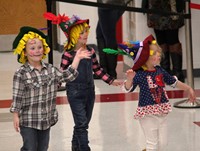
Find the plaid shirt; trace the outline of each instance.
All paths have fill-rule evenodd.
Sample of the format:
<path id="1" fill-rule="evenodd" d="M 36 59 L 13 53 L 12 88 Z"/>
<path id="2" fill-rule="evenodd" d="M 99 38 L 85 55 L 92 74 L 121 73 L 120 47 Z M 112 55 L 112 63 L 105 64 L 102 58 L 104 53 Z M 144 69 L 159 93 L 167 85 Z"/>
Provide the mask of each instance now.
<path id="1" fill-rule="evenodd" d="M 66 82 L 72 81 L 78 76 L 78 72 L 70 66 L 64 71 L 60 71 L 55 67 L 50 64 L 44 63 L 42 61 L 42 67 L 41 71 L 38 70 L 31 66 L 27 63 L 21 66 L 15 73 L 13 79 L 13 102 L 10 109 L 11 113 L 15 112 L 19 112 L 20 122 L 20 126 L 30 127 L 41 130 L 45 130 L 56 123 L 58 120 L 58 114 L 56 108 L 56 95 L 58 87 L 59 82 L 65 81 Z"/>
<path id="2" fill-rule="evenodd" d="M 107 74 L 100 66 L 97 59 L 96 54 L 94 49 L 88 46 L 87 45 L 87 49 L 92 52 L 92 57 L 91 55 L 92 63 L 92 69 L 94 73 L 98 76 L 105 82 L 109 84 L 113 84 L 112 83 L 114 80 L 114 78 Z M 62 56 L 62 58 L 60 68 L 64 70 L 68 68 L 72 63 L 74 57 L 76 53 L 75 51 L 69 51 L 71 52 L 65 51 Z M 81 65 L 81 62 L 80 63 Z"/>

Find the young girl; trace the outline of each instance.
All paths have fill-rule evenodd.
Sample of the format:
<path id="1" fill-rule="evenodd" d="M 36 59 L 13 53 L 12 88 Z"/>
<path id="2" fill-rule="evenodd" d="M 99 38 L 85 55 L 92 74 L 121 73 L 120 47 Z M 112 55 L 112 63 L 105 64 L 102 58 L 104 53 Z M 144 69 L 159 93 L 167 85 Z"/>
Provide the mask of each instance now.
<path id="1" fill-rule="evenodd" d="M 65 50 L 64 54 L 62 55 L 61 68 L 64 70 L 70 66 L 78 49 L 82 47 L 87 50 L 91 53 L 91 60 L 85 59 L 81 60 L 78 69 L 79 74 L 76 80 L 73 81 L 66 84 L 67 96 L 71 109 L 75 124 L 73 133 L 72 142 L 72 151 L 90 151 L 89 143 L 88 134 L 89 123 L 91 119 L 95 98 L 95 89 L 93 77 L 93 72 L 98 76 L 102 78 L 102 80 L 111 85 L 117 86 L 122 84 L 118 81 L 112 77 L 105 73 L 98 63 L 96 55 L 94 49 L 86 45 L 90 28 L 88 19 L 82 21 L 78 16 L 74 16 L 68 21 L 62 21 L 62 15 L 56 16 L 50 13 L 45 13 L 44 16 L 48 19 L 59 24 L 59 25 L 63 31 L 67 38 L 67 40 L 64 46 Z M 61 21 L 62 22 L 57 22 L 56 20 Z"/>
<path id="2" fill-rule="evenodd" d="M 123 85 L 125 92 L 133 92 L 137 85 L 140 87 L 138 107 L 134 116 L 135 118 L 139 120 L 141 126 L 144 132 L 146 140 L 146 151 L 165 151 L 167 147 L 167 115 L 171 110 L 171 106 L 169 102 L 165 88 L 165 84 L 185 90 L 189 95 L 189 101 L 194 102 L 196 98 L 194 91 L 191 87 L 181 82 L 175 77 L 172 76 L 160 67 L 158 64 L 160 60 L 160 56 L 159 54 L 160 48 L 152 36 L 150 35 L 142 42 L 139 49 L 140 53 L 136 52 L 137 60 L 134 58 L 135 63 L 132 69 L 131 69 L 126 72 L 127 78 Z"/>
<path id="3" fill-rule="evenodd" d="M 48 40 L 46 35 L 40 31 L 32 27 L 22 27 L 19 33 L 15 39 L 13 45 L 14 53 L 18 55 L 18 62 L 23 64 L 15 73 L 13 79 L 13 102 L 10 110 L 13 114 L 13 118 L 14 126 L 15 130 L 20 133 L 23 139 L 23 145 L 20 151 L 47 151 L 50 137 L 50 128 L 57 123 L 58 119 L 58 114 L 56 108 L 56 99 L 57 87 L 59 82 L 63 81 L 67 82 L 72 81 L 77 77 L 78 71 L 76 70 L 81 59 L 84 58 L 90 59 L 90 53 L 87 51 L 83 51 L 81 47 L 77 52 L 73 62 L 68 68 L 62 72 L 58 69 L 50 64 L 46 63 L 42 61 L 50 51 Z"/>
<path id="4" fill-rule="evenodd" d="M 189 95 L 189 99 L 192 103 L 196 98 L 193 89 L 189 86 L 181 82 L 175 77 L 172 76 L 168 73 L 162 68 L 160 66 L 161 53 L 161 49 L 156 42 L 153 36 L 151 35 L 141 42 L 126 42 L 119 45 L 118 51 L 106 49 L 104 51 L 108 53 L 118 53 L 127 55 L 132 58 L 134 62 L 134 66 L 126 72 L 127 78 L 122 86 L 125 92 L 133 92 L 138 85 L 140 89 L 138 106 L 134 117 L 139 120 L 141 126 L 144 132 L 146 140 L 146 151 L 165 151 L 167 147 L 167 114 L 171 111 L 171 107 L 165 88 L 165 84 L 185 90 Z"/>

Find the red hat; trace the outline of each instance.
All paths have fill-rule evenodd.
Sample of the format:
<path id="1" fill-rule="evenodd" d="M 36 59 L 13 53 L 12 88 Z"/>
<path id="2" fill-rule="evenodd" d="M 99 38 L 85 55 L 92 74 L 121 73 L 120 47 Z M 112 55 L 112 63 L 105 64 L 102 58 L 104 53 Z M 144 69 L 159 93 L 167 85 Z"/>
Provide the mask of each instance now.
<path id="1" fill-rule="evenodd" d="M 70 42 L 71 39 L 69 37 L 71 29 L 76 25 L 84 23 L 87 23 L 89 26 L 89 19 L 87 19 L 83 20 L 78 17 L 79 16 L 73 15 L 70 19 L 67 15 L 66 17 L 65 14 L 56 16 L 54 14 L 47 12 L 43 14 L 45 15 L 44 16 L 47 20 L 51 20 L 53 24 L 59 24 L 60 27 L 64 33 L 67 39 L 67 42 L 65 44 L 65 48 L 67 47 Z"/>
<path id="2" fill-rule="evenodd" d="M 133 59 L 134 63 L 133 67 L 132 68 L 133 70 L 137 70 L 143 66 L 146 62 L 148 59 L 150 55 L 150 50 L 149 46 L 155 38 L 151 35 L 147 36 L 149 37 L 146 37 L 144 41 L 140 42 L 134 42 L 130 41 L 129 43 L 123 43 L 118 45 L 119 49 L 123 50 L 126 53 Z"/>

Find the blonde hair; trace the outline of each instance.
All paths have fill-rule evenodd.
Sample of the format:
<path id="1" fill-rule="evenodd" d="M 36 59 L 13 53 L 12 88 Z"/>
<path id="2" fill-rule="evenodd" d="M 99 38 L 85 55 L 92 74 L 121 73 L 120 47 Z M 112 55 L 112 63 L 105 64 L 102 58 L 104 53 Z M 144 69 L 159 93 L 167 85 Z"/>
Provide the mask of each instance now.
<path id="1" fill-rule="evenodd" d="M 19 42 L 17 46 L 14 50 L 14 54 L 18 54 L 19 56 L 19 62 L 23 64 L 25 64 L 27 60 L 27 57 L 25 55 L 25 48 L 28 41 L 30 39 L 38 38 L 42 43 L 43 45 L 44 51 L 42 59 L 45 59 L 47 54 L 50 52 L 50 49 L 46 41 L 46 39 L 45 39 L 40 35 L 37 33 L 30 31 L 28 33 L 23 35 L 23 36 Z"/>
<path id="2" fill-rule="evenodd" d="M 70 30 L 69 38 L 64 45 L 65 50 L 69 50 L 74 48 L 77 43 L 80 36 L 80 33 L 86 28 L 90 26 L 85 22 L 84 23 L 78 24 L 72 27 L 71 32 Z"/>

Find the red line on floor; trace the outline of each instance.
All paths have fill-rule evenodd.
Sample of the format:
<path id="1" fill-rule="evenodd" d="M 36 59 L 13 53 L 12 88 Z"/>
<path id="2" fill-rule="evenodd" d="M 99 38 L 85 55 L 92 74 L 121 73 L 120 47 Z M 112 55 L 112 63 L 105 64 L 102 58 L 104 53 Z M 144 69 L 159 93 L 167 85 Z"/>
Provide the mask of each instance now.
<path id="1" fill-rule="evenodd" d="M 98 103 L 104 103 L 115 102 L 132 101 L 137 101 L 139 96 L 138 92 L 135 92 L 131 93 L 127 93 L 109 94 L 104 94 L 96 95 L 96 99 L 95 102 Z M 167 92 L 169 99 L 187 98 L 187 94 L 182 90 L 175 90 L 173 91 L 167 91 Z M 67 97 L 65 96 L 58 96 L 56 101 L 57 105 L 68 104 Z M 9 108 L 11 104 L 12 100 L 0 100 L 0 108 Z M 197 97 L 200 96 L 200 90 L 195 90 L 196 95 Z"/>

